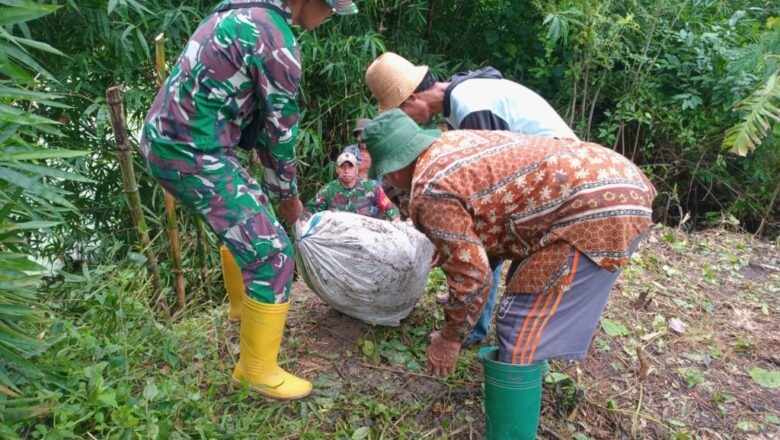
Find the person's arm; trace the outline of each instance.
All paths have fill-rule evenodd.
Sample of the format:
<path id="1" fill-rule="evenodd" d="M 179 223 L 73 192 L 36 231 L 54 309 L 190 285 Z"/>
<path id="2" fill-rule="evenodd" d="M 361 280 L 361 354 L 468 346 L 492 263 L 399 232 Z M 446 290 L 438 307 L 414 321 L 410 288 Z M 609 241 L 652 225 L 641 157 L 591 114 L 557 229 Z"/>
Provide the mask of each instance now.
<path id="1" fill-rule="evenodd" d="M 447 341 L 461 343 L 470 332 L 480 316 L 493 283 L 492 274 L 486 252 L 480 239 L 474 229 L 473 219 L 458 199 L 429 199 L 422 203 L 417 216 L 417 226 L 432 242 L 440 253 L 441 267 L 445 274 L 449 289 L 449 300 L 443 304 L 445 315 L 445 324 L 441 331 L 442 338 Z"/>
<path id="2" fill-rule="evenodd" d="M 377 207 L 382 214 L 385 219 L 389 221 L 394 222 L 400 219 L 400 213 L 398 209 L 389 198 L 384 191 L 380 185 L 375 185 L 375 190 Z"/>
<path id="3" fill-rule="evenodd" d="M 279 48 L 266 55 L 261 64 L 261 68 L 257 69 L 256 90 L 259 105 L 264 106 L 264 130 L 259 140 L 258 151 L 264 169 L 262 186 L 270 197 L 282 200 L 294 199 L 298 197 L 296 159 L 295 147 L 298 135 L 299 108 L 297 99 L 301 73 L 300 53 L 297 46 Z"/>
<path id="4" fill-rule="evenodd" d="M 329 207 L 329 193 L 330 185 L 326 185 L 325 187 L 321 188 L 313 198 L 306 204 L 305 211 L 308 215 L 307 218 L 314 214 L 327 210 Z"/>

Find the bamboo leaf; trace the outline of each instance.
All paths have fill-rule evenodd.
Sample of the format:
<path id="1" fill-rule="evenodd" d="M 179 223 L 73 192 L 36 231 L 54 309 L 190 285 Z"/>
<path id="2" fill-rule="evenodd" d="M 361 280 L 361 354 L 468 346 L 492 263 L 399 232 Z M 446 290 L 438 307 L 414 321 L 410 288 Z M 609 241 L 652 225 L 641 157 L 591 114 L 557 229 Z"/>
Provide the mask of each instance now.
<path id="1" fill-rule="evenodd" d="M 13 194 L 9 194 L 4 191 L 0 191 L 0 195 L 2 195 L 4 205 L 0 210 L 0 221 L 2 221 L 11 213 L 13 209 L 16 204 L 16 202 L 23 193 L 23 188 L 17 188 Z"/>
<path id="2" fill-rule="evenodd" d="M 39 176 L 43 176 L 56 178 L 87 183 L 95 183 L 95 181 L 74 173 L 63 171 L 55 168 L 22 163 L 9 162 L 4 164 L 5 166 L 33 173 Z"/>
<path id="3" fill-rule="evenodd" d="M 31 308 L 27 305 L 11 304 L 0 304 L 0 319 L 8 320 L 27 321 L 34 321 L 39 319 L 40 312 L 35 309 Z"/>
<path id="4" fill-rule="evenodd" d="M 3 385 L 15 391 L 20 392 L 19 388 L 17 388 L 13 380 L 9 376 L 7 370 L 0 363 L 0 385 Z"/>
<path id="5" fill-rule="evenodd" d="M 61 7 L 56 5 L 43 5 L 32 2 L 23 2 L 27 3 L 22 7 L 10 7 L 0 9 L 0 26 L 20 23 L 36 19 L 52 13 Z M 17 3 L 15 2 L 2 1 L 0 4 Z M 22 2 L 17 2 L 21 4 Z"/>
<path id="6" fill-rule="evenodd" d="M 39 73 L 48 79 L 54 82 L 59 82 L 52 75 L 28 54 L 24 51 L 16 47 L 6 44 L 0 44 L 0 50 L 5 51 L 6 55 L 18 61 L 34 71 Z M 1 27 L 0 32 L 3 32 Z"/>
<path id="7" fill-rule="evenodd" d="M 118 4 L 118 0 L 109 0 L 107 8 L 107 15 L 109 15 L 109 17 L 116 8 Z"/>
<path id="8" fill-rule="evenodd" d="M 32 272 L 37 272 L 44 271 L 45 267 L 29 259 L 28 255 L 4 252 L 0 252 L 0 262 L 2 265 L 3 269 L 10 270 L 14 270 Z"/>
<path id="9" fill-rule="evenodd" d="M 17 124 L 26 125 L 53 124 L 59 124 L 59 122 L 21 110 L 5 104 L 0 104 L 0 121 L 4 121 Z"/>
<path id="10" fill-rule="evenodd" d="M 4 50 L 5 45 L 0 44 L 0 73 L 4 74 L 14 80 L 24 83 L 31 83 L 33 80 L 32 76 L 25 70 L 6 56 Z"/>
<path id="11" fill-rule="evenodd" d="M 29 100 L 52 100 L 61 98 L 63 96 L 49 93 L 27 90 L 19 88 L 0 85 L 0 98 L 5 98 Z"/>
<path id="12" fill-rule="evenodd" d="M 139 28 L 136 28 L 136 35 L 139 42 L 144 51 L 146 57 L 149 58 L 151 55 L 149 46 L 143 34 Z"/>
<path id="13" fill-rule="evenodd" d="M 42 372 L 32 363 L 23 357 L 18 355 L 15 351 L 9 349 L 2 344 L 0 344 L 0 355 L 4 356 L 10 363 L 10 367 L 26 377 L 42 376 Z"/>
<path id="14" fill-rule="evenodd" d="M 40 221 L 31 221 L 27 222 L 8 224 L 0 224 L 0 232 L 4 233 L 9 231 L 22 230 L 35 230 L 53 227 L 61 223 L 62 222 Z"/>
<path id="15" fill-rule="evenodd" d="M 0 156 L 0 159 L 9 160 L 34 160 L 45 159 L 68 158 L 83 156 L 88 155 L 90 151 L 67 150 L 34 149 L 36 150 L 21 151 L 9 153 Z"/>
<path id="16" fill-rule="evenodd" d="M 15 301 L 21 303 L 30 303 L 36 300 L 37 296 L 34 289 L 30 289 L 22 288 L 24 289 L 8 290 L 2 291 L 3 297 L 9 301 Z M 40 275 L 25 275 L 21 281 L 32 280 L 33 287 L 40 281 Z"/>
<path id="17" fill-rule="evenodd" d="M 31 357 L 39 353 L 41 349 L 45 348 L 46 344 L 39 340 L 23 333 L 4 324 L 2 320 L 0 320 L 0 346 L 5 345 L 5 346 L 19 351 L 26 357 Z"/>
<path id="18" fill-rule="evenodd" d="M 153 14 L 153 12 L 141 4 L 134 0 L 127 0 L 127 4 L 129 4 L 139 15 L 143 15 L 144 13 L 149 14 Z"/>
<path id="19" fill-rule="evenodd" d="M 23 45 L 46 52 L 58 55 L 67 56 L 57 49 L 46 43 L 41 42 L 25 38 L 17 37 L 13 36 L 9 36 L 9 40 L 19 44 Z"/>
<path id="20" fill-rule="evenodd" d="M 70 202 L 63 198 L 61 194 L 68 194 L 67 192 L 59 191 L 53 187 L 41 183 L 23 174 L 7 168 L 0 168 L 0 179 L 19 187 L 25 188 L 25 193 L 44 197 L 54 203 L 73 209 L 76 209 Z"/>

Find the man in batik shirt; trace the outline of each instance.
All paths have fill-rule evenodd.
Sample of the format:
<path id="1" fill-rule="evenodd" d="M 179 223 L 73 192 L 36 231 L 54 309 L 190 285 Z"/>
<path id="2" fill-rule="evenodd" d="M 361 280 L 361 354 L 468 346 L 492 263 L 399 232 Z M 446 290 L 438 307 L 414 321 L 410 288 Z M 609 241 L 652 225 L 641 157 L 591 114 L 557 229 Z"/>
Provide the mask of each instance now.
<path id="1" fill-rule="evenodd" d="M 311 392 L 312 384 L 282 370 L 276 362 L 286 315 L 294 268 L 293 249 L 289 239 L 268 204 L 268 196 L 279 199 L 278 211 L 288 224 L 295 223 L 303 208 L 297 193 L 295 146 L 298 134 L 298 89 L 301 76 L 301 56 L 291 26 L 296 23 L 307 29 L 315 29 L 332 13 L 351 14 L 358 11 L 352 1 L 340 0 L 231 0 L 222 2 L 204 19 L 190 39 L 158 94 L 145 120 L 141 148 L 153 175 L 163 187 L 186 206 L 202 216 L 235 258 L 244 290 L 241 331 L 241 355 L 232 377 L 234 381 L 268 397 L 285 400 L 304 397 Z M 241 139 L 242 147 L 257 148 L 264 168 L 262 188 L 239 163 L 233 151 Z"/>
<path id="2" fill-rule="evenodd" d="M 548 359 L 580 359 L 585 356 L 613 284 L 643 234 L 651 225 L 651 204 L 656 193 L 651 183 L 633 163 L 622 155 L 602 146 L 573 139 L 557 139 L 500 131 L 456 130 L 451 131 L 423 130 L 398 108 L 380 114 L 366 127 L 363 138 L 373 159 L 369 175 L 383 175 L 386 181 L 411 193 L 411 218 L 417 228 L 433 242 L 440 254 L 449 289 L 449 301 L 444 304 L 445 322 L 441 331 L 433 332 L 427 354 L 428 366 L 435 375 L 453 374 L 461 345 L 479 318 L 494 281 L 489 264 L 489 257 L 512 261 L 506 280 L 506 289 L 497 314 L 498 361 L 517 368 Z M 507 395 L 527 392 L 507 389 Z"/>
<path id="3" fill-rule="evenodd" d="M 398 210 L 385 194 L 382 188 L 373 182 L 359 177 L 356 157 L 352 153 L 345 152 L 338 155 L 336 171 L 339 177 L 325 186 L 308 202 L 302 218 L 307 219 L 316 213 L 328 210 L 336 212 L 349 212 L 376 218 L 380 218 L 390 221 L 396 221 L 400 218 Z"/>
<path id="4" fill-rule="evenodd" d="M 443 115 L 449 129 L 506 130 L 528 135 L 574 139 L 579 139 L 546 100 L 522 85 L 504 78 L 499 71 L 489 66 L 475 71 L 458 73 L 444 82 L 438 81 L 427 65 L 415 65 L 403 57 L 392 52 L 385 52 L 372 62 L 365 74 L 366 82 L 376 99 L 380 112 L 388 109 L 399 108 L 418 124 L 429 124 L 435 115 Z M 480 319 L 464 342 L 464 346 L 487 339 L 496 301 L 499 283 L 495 283 Z M 500 277 L 503 267 L 503 261 L 491 261 L 494 278 Z M 392 192 L 385 187 L 388 196 Z"/>

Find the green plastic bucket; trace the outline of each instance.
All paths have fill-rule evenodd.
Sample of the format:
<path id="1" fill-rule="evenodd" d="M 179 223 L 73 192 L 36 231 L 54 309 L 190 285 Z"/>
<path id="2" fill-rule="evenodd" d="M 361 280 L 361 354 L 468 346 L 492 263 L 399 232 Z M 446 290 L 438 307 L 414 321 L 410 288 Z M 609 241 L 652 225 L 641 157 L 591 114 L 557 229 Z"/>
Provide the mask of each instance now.
<path id="1" fill-rule="evenodd" d="M 477 354 L 484 368 L 484 378 L 485 440 L 535 440 L 538 426 L 541 404 L 542 381 L 547 371 L 547 361 L 543 360 L 529 365 L 517 365 L 497 362 L 498 347 L 482 347 Z"/>

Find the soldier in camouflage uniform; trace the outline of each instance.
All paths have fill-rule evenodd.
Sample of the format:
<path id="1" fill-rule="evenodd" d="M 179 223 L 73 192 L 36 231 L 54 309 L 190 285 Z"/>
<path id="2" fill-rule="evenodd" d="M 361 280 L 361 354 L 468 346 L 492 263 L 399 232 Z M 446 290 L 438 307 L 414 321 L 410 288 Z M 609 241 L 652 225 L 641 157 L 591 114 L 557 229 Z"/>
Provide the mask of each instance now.
<path id="1" fill-rule="evenodd" d="M 317 194 L 307 204 L 302 219 L 308 219 L 312 214 L 328 210 L 336 212 L 350 212 L 374 218 L 382 218 L 389 221 L 395 221 L 400 220 L 400 213 L 389 198 L 385 194 L 381 186 L 377 184 L 375 180 L 364 179 L 359 176 L 356 156 L 351 153 L 342 152 L 337 159 L 337 167 L 338 179 L 331 182 L 319 190 Z"/>
<path id="2" fill-rule="evenodd" d="M 268 195 L 279 200 L 279 212 L 290 225 L 297 220 L 303 208 L 297 193 L 295 144 L 297 139 L 299 114 L 297 98 L 301 72 L 300 52 L 290 25 L 297 24 L 313 30 L 333 13 L 352 14 L 358 10 L 351 0 L 231 0 L 222 2 L 197 28 L 157 96 L 145 120 L 141 148 L 153 175 L 163 187 L 189 208 L 200 214 L 232 253 L 240 269 L 244 288 L 241 334 L 241 358 L 233 375 L 234 382 L 246 382 L 252 390 L 277 399 L 302 398 L 311 392 L 311 384 L 284 371 L 275 364 L 287 310 L 294 269 L 293 247 L 268 204 Z M 262 186 L 239 164 L 233 149 L 246 138 L 254 140 L 265 171 Z"/>

